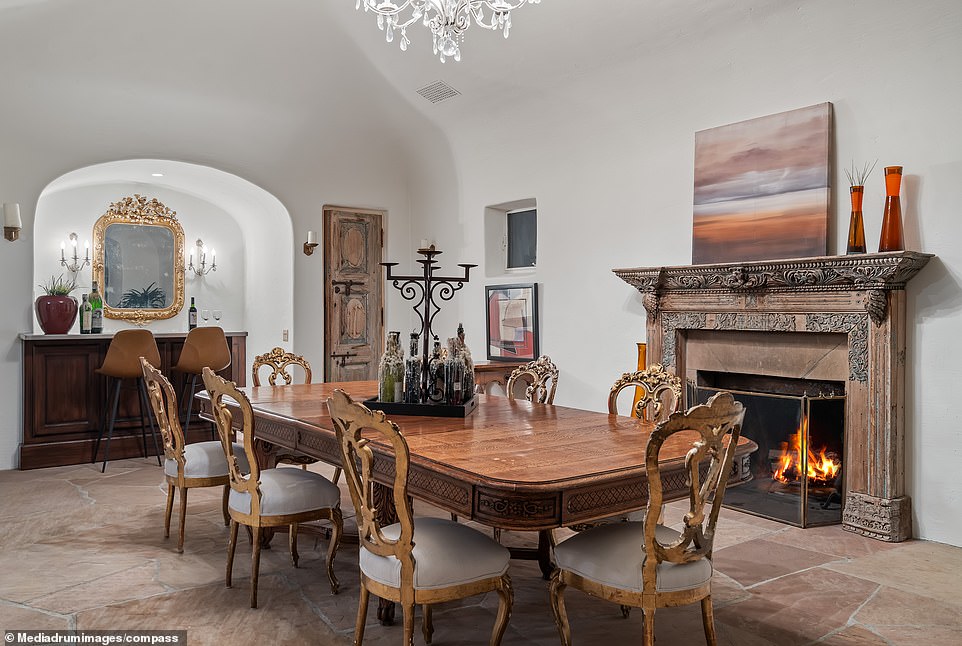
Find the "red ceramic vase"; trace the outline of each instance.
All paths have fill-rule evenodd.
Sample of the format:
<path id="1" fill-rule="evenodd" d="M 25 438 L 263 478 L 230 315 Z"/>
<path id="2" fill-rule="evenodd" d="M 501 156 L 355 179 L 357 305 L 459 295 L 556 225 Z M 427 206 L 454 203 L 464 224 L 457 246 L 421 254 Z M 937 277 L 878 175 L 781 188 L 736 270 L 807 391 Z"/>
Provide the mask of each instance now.
<path id="1" fill-rule="evenodd" d="M 77 316 L 78 306 L 76 299 L 71 296 L 42 295 L 35 301 L 35 310 L 41 328 L 45 334 L 65 334 L 69 332 Z"/>

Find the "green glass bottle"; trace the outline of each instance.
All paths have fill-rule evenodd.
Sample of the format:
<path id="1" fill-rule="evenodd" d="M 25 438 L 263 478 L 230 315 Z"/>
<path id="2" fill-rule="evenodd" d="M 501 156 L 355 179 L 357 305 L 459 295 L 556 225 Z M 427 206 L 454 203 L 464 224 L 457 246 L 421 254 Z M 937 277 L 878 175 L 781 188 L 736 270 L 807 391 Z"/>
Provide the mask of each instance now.
<path id="1" fill-rule="evenodd" d="M 82 294 L 82 302 L 80 310 L 80 334 L 91 334 L 92 318 L 92 308 L 88 298 L 88 294 Z"/>
<path id="2" fill-rule="evenodd" d="M 191 330 L 197 327 L 197 309 L 195 305 L 195 298 L 191 296 L 191 301 L 190 306 L 188 312 L 188 329 Z"/>
<path id="3" fill-rule="evenodd" d="M 97 281 L 92 281 L 92 290 L 88 297 L 88 302 L 91 308 L 91 322 L 90 333 L 95 335 L 103 332 L 103 299 L 98 289 L 98 285 Z"/>

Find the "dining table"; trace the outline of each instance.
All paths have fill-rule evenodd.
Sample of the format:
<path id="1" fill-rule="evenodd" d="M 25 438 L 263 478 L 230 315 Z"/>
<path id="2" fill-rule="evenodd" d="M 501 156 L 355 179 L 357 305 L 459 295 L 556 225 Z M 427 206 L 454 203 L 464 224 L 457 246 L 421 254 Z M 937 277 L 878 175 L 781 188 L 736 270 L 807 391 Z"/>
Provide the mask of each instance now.
<path id="1" fill-rule="evenodd" d="M 513 557 L 537 558 L 546 578 L 551 572 L 551 529 L 583 524 L 643 509 L 648 503 L 648 480 L 645 466 L 647 439 L 656 425 L 643 419 L 494 395 L 476 394 L 476 408 L 463 418 L 417 415 L 389 415 L 399 427 L 411 451 L 407 494 L 458 516 L 496 529 L 539 531 L 538 550 L 512 549 Z M 262 469 L 274 466 L 273 455 L 295 451 L 339 467 L 342 460 L 326 401 L 339 388 L 356 401 L 372 400 L 378 393 L 377 381 L 354 381 L 241 388 L 251 402 L 257 458 Z M 689 493 L 685 457 L 698 437 L 695 431 L 673 434 L 661 449 L 659 461 L 665 501 L 686 498 Z M 738 442 L 728 484 L 732 486 L 751 479 L 749 456 L 758 447 L 744 436 Z M 393 483 L 393 457 L 386 446 L 375 446 L 374 479 L 386 486 Z M 210 419 L 210 402 L 206 392 L 199 393 L 202 415 Z"/>

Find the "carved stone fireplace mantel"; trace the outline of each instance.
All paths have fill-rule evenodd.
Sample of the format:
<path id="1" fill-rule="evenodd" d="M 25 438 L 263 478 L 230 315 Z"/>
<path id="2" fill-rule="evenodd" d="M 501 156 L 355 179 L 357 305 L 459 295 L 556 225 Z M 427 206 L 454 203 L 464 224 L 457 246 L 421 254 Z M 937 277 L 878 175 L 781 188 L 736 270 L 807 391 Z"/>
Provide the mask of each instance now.
<path id="1" fill-rule="evenodd" d="M 844 382 L 846 395 L 845 432 L 845 500 L 843 528 L 885 541 L 903 541 L 911 536 L 911 507 L 904 490 L 905 285 L 933 255 L 906 251 L 871 254 L 687 266 L 615 269 L 613 273 L 642 292 L 647 315 L 647 354 L 649 363 L 661 363 L 674 369 L 676 374 L 690 376 L 696 369 L 721 369 L 710 362 L 720 354 L 709 348 L 727 348 L 725 367 L 732 371 L 800 378 L 826 378 Z"/>

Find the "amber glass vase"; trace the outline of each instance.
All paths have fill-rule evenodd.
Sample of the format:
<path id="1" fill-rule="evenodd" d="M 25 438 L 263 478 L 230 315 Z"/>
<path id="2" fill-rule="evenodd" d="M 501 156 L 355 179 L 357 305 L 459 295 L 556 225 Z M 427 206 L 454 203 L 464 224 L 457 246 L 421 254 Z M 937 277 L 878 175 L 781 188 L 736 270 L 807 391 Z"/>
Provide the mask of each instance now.
<path id="1" fill-rule="evenodd" d="M 848 236 L 847 249 L 847 254 L 866 253 L 866 247 L 862 210 L 863 192 L 865 187 L 858 185 L 850 186 L 851 208 L 851 212 Z"/>
<path id="2" fill-rule="evenodd" d="M 886 195 L 879 247 L 879 252 L 898 251 L 904 250 L 903 232 L 899 192 L 902 174 L 902 166 L 891 166 L 884 169 L 886 189 Z"/>

